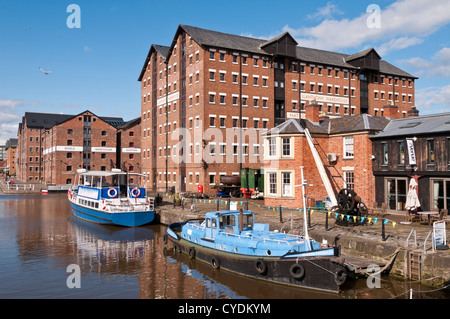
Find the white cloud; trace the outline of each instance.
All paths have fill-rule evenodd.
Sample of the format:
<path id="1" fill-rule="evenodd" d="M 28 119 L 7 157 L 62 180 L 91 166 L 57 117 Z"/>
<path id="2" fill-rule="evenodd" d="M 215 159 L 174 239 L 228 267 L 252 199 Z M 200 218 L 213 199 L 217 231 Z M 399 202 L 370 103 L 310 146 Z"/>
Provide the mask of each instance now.
<path id="1" fill-rule="evenodd" d="M 415 57 L 398 61 L 399 64 L 403 64 L 415 70 L 414 74 L 416 74 L 420 77 L 437 77 L 450 78 L 450 48 L 445 47 L 440 50 L 429 60 L 424 59 L 419 57 Z"/>
<path id="2" fill-rule="evenodd" d="M 450 108 L 450 85 L 439 87 L 430 87 L 417 90 L 415 96 L 417 106 L 421 114 L 431 114 L 438 113 L 449 112 Z"/>
<path id="3" fill-rule="evenodd" d="M 364 12 L 355 18 L 331 19 L 326 19 L 316 26 L 310 27 L 291 28 L 288 24 L 283 28 L 283 32 L 288 31 L 294 36 L 301 46 L 330 50 L 338 50 L 363 46 L 373 43 L 379 43 L 379 47 L 386 53 L 390 50 L 405 48 L 422 42 L 424 38 L 450 22 L 450 0 L 435 0 L 431 2 L 420 0 L 399 0 L 385 8 L 380 9 L 380 28 L 369 28 L 368 18 L 373 17 L 373 12 Z"/>
<path id="4" fill-rule="evenodd" d="M 342 14 L 344 13 L 340 10 L 339 10 L 337 5 L 336 5 L 331 2 L 327 2 L 326 6 L 318 8 L 316 12 L 307 16 L 307 19 L 313 20 L 318 19 L 331 19 L 334 14 Z"/>
<path id="5" fill-rule="evenodd" d="M 83 51 L 88 52 L 94 51 L 91 49 L 91 48 L 86 45 L 83 47 Z"/>
<path id="6" fill-rule="evenodd" d="M 388 42 L 382 44 L 376 48 L 377 52 L 382 56 L 386 54 L 389 51 L 395 50 L 399 50 L 418 44 L 422 43 L 424 40 L 423 38 L 405 36 L 405 37 L 394 38 Z"/>

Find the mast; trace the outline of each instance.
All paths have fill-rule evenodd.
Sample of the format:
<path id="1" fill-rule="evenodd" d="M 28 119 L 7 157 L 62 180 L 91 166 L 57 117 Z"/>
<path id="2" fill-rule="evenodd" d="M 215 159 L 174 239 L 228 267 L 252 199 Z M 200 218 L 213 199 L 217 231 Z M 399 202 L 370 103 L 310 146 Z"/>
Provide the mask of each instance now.
<path id="1" fill-rule="evenodd" d="M 309 237 L 307 225 L 307 219 L 306 214 L 307 210 L 306 205 L 306 199 L 305 186 L 312 186 L 307 184 L 304 178 L 303 168 L 305 167 L 301 166 L 300 165 L 301 173 L 301 182 L 303 198 L 303 204 L 304 228 L 305 239 L 306 241 L 308 250 L 311 250 L 310 238 Z"/>

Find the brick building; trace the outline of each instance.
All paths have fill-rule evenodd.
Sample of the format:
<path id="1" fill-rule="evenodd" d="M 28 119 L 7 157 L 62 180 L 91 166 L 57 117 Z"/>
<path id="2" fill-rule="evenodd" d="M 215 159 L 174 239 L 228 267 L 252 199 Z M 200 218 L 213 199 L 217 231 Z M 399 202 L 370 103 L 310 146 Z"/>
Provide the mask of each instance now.
<path id="1" fill-rule="evenodd" d="M 324 200 L 328 194 L 321 177 L 305 134 L 306 127 L 313 138 L 334 191 L 335 195 L 343 188 L 353 189 L 370 208 L 375 200 L 374 187 L 375 181 L 372 171 L 372 144 L 369 138 L 384 128 L 390 120 L 383 117 L 377 117 L 366 114 L 362 114 L 337 118 L 319 118 L 319 105 L 307 105 L 306 110 L 310 119 L 292 119 L 268 131 L 264 136 L 265 141 L 266 161 L 264 168 L 265 180 L 264 193 L 266 206 L 280 206 L 294 208 L 303 208 L 302 188 L 293 186 L 301 184 L 301 171 L 300 166 L 304 166 L 304 179 L 313 187 L 306 187 L 306 192 L 310 202 L 306 203 L 308 207 L 313 205 L 315 201 Z"/>
<path id="2" fill-rule="evenodd" d="M 123 171 L 141 173 L 141 125 L 141 118 L 139 117 L 129 121 L 117 127 L 117 157 L 116 159 L 117 167 L 121 168 Z"/>
<path id="3" fill-rule="evenodd" d="M 238 175 L 242 167 L 262 167 L 262 133 L 289 119 L 306 118 L 306 108 L 312 100 L 319 108 L 319 112 L 332 117 L 361 114 L 399 118 L 405 116 L 414 105 L 414 85 L 415 77 L 385 61 L 372 49 L 350 55 L 302 47 L 287 32 L 269 41 L 223 33 L 180 24 L 170 46 L 151 45 L 138 79 L 141 83 L 142 151 L 142 172 L 148 175 L 154 189 L 166 190 L 174 185 L 177 192 L 194 191 L 202 184 L 205 193 L 214 193 L 213 187 L 220 182 L 220 175 Z"/>
<path id="4" fill-rule="evenodd" d="M 16 175 L 18 180 L 32 182 L 42 181 L 43 177 L 43 153 L 42 136 L 45 130 L 71 117 L 72 115 L 45 113 L 25 112 L 21 122 L 18 127 L 18 143 L 16 159 Z"/>
<path id="5" fill-rule="evenodd" d="M 122 118 L 100 117 L 87 110 L 77 115 L 73 115 L 46 130 L 42 136 L 43 160 L 43 182 L 50 185 L 71 184 L 74 182 L 74 177 L 78 168 L 85 168 L 89 170 L 109 170 L 117 167 L 116 159 L 117 131 L 116 126 L 122 125 L 124 122 Z"/>
<path id="6" fill-rule="evenodd" d="M 5 145 L 6 153 L 7 165 L 6 165 L 9 177 L 10 176 L 15 176 L 16 174 L 16 164 L 17 166 L 16 159 L 16 152 L 18 143 L 18 139 L 12 138 L 7 140 Z"/>

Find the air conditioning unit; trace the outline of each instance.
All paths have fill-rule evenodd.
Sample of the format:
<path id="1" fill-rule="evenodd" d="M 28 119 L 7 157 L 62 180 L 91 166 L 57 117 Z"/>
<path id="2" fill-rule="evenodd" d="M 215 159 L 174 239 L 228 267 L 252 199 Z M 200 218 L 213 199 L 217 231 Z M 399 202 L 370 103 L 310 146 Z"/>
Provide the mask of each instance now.
<path id="1" fill-rule="evenodd" d="M 337 154 L 335 153 L 328 153 L 327 155 L 327 159 L 329 162 L 333 162 L 337 161 Z"/>

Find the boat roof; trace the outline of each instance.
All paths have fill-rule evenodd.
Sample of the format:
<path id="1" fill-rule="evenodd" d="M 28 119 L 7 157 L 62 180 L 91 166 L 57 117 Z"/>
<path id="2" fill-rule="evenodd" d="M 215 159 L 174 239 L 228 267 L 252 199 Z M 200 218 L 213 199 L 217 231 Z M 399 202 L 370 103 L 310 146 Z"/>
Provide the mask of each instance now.
<path id="1" fill-rule="evenodd" d="M 95 176 L 104 177 L 118 175 L 130 175 L 145 176 L 144 174 L 134 173 L 125 172 L 121 171 L 113 172 L 115 171 L 86 171 L 84 172 L 78 172 L 78 175 L 89 176 Z"/>
<path id="2" fill-rule="evenodd" d="M 220 211 L 215 211 L 206 213 L 205 216 L 211 217 L 210 216 L 212 215 L 217 216 L 217 215 L 221 216 L 226 215 L 232 215 L 237 214 L 241 211 L 237 210 L 222 210 Z M 253 213 L 249 210 L 245 210 L 244 209 L 243 214 L 250 214 Z"/>

